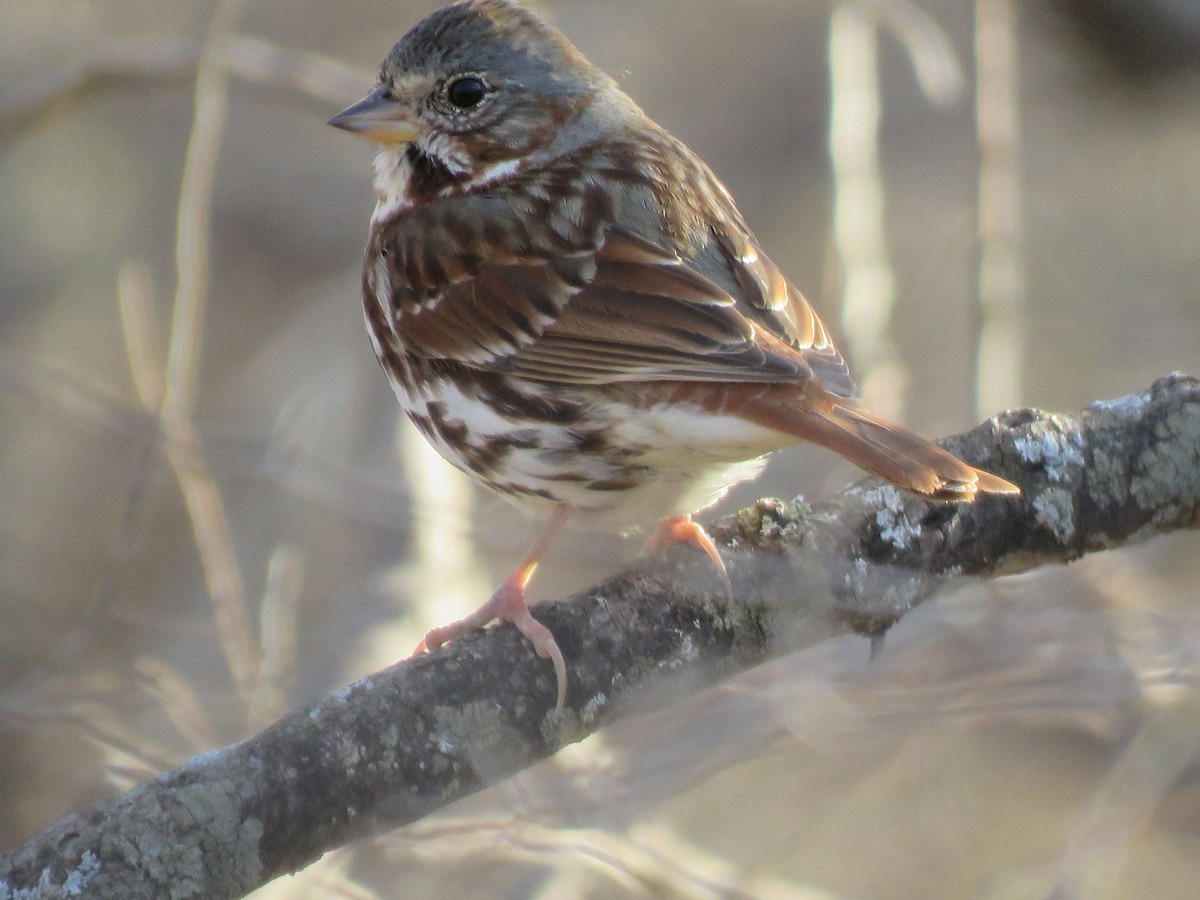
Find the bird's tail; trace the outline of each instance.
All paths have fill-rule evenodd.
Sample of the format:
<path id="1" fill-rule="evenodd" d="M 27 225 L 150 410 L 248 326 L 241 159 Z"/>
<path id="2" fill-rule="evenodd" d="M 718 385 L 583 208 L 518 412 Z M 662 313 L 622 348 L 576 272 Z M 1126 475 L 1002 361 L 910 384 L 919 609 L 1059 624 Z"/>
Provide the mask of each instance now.
<path id="1" fill-rule="evenodd" d="M 775 402 L 742 412 L 763 424 L 833 450 L 872 474 L 923 497 L 942 500 L 971 501 L 977 493 L 1020 494 L 1018 486 L 992 474 L 966 464 L 945 450 L 899 426 L 878 418 L 856 407 L 834 403 L 822 410 Z"/>

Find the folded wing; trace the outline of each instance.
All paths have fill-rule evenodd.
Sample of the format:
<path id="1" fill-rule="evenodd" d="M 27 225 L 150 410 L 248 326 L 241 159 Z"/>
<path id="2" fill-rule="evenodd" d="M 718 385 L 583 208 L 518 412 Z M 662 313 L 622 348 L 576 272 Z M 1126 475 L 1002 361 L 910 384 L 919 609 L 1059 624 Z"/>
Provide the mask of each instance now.
<path id="1" fill-rule="evenodd" d="M 745 234 L 715 236 L 736 290 L 727 290 L 678 253 L 624 230 L 609 227 L 585 250 L 574 246 L 544 247 L 531 240 L 519 240 L 485 258 L 472 256 L 470 246 L 437 248 L 425 243 L 395 246 L 389 254 L 396 336 L 410 353 L 542 381 L 577 384 L 662 381 L 703 381 L 738 383 L 818 382 L 835 396 L 852 397 L 855 389 L 844 362 L 811 306 Z"/>

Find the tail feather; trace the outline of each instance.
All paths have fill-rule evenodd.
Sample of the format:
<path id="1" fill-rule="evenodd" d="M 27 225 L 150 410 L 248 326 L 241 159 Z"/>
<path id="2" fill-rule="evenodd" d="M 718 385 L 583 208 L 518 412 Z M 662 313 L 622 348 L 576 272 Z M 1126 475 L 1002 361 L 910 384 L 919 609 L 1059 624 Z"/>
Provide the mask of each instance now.
<path id="1" fill-rule="evenodd" d="M 979 493 L 1019 494 L 1021 489 L 1002 478 L 964 463 L 947 451 L 901 427 L 885 421 L 857 408 L 834 403 L 823 409 L 775 402 L 762 404 L 753 409 L 741 411 L 765 425 L 833 450 L 869 472 L 915 494 L 932 499 L 970 501 Z"/>

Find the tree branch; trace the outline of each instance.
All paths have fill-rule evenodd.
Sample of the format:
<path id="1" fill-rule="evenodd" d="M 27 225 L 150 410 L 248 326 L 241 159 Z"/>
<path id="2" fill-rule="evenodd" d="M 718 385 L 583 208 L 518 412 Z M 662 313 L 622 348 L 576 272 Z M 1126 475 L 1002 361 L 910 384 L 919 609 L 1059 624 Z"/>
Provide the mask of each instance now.
<path id="1" fill-rule="evenodd" d="M 249 740 L 197 758 L 112 800 L 58 822 L 0 860 L 0 898 L 83 894 L 93 898 L 235 897 L 356 837 L 411 821 L 520 770 L 632 710 L 661 705 L 708 682 L 847 630 L 878 636 L 950 577 L 1012 573 L 1200 524 L 1200 382 L 1177 374 L 1158 381 L 1147 391 L 1060 416 L 1027 410 L 1006 413 L 945 443 L 963 458 L 1021 484 L 1022 498 L 985 497 L 973 505 L 930 504 L 867 480 L 818 505 L 764 500 L 710 529 L 727 556 L 735 597 L 729 598 L 700 555 L 681 547 L 639 564 L 565 601 L 541 607 L 540 617 L 555 633 L 571 668 L 568 710 L 554 719 L 554 674 L 510 628 L 493 628 L 361 680 L 309 708 L 300 709 Z"/>

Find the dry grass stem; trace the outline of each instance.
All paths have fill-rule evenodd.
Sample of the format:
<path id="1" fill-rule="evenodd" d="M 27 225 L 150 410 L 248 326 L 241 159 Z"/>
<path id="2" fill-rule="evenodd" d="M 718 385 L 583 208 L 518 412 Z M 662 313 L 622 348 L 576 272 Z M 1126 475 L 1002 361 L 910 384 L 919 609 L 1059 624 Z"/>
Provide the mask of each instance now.
<path id="1" fill-rule="evenodd" d="M 376 78 L 373 71 L 349 65 L 322 54 L 283 47 L 260 38 L 241 35 L 230 35 L 222 42 L 219 52 L 230 73 L 253 82 L 273 87 L 322 104 L 344 105 L 349 99 L 357 97 Z"/>
<path id="2" fill-rule="evenodd" d="M 738 898 L 754 896 L 742 887 L 743 880 L 732 865 L 722 858 L 687 844 L 663 828 L 635 827 L 627 836 L 596 829 L 576 829 L 533 824 L 512 819 L 465 819 L 423 824 L 406 829 L 403 834 L 382 836 L 377 842 L 393 856 L 427 863 L 477 859 L 481 857 L 556 867 L 567 861 L 562 873 L 565 882 L 576 864 L 583 863 L 606 878 L 625 894 L 687 898 Z M 551 882 L 537 896 L 566 896 L 568 888 L 564 882 Z"/>
<path id="3" fill-rule="evenodd" d="M 977 131 L 981 157 L 978 230 L 980 243 L 978 340 L 976 390 L 976 412 L 979 418 L 1021 402 L 1024 352 L 1024 279 L 1019 208 L 1020 175 L 1018 170 L 1019 132 L 1017 78 L 1016 12 L 1012 0 L 976 0 L 977 95 L 976 100 Z"/>
<path id="4" fill-rule="evenodd" d="M 259 664 L 257 646 L 252 635 L 244 589 L 218 488 L 206 467 L 191 423 L 194 411 L 208 275 L 212 189 L 228 103 L 228 72 L 219 51 L 224 35 L 234 26 L 246 0 L 221 0 L 214 13 L 197 70 L 194 119 L 185 157 L 177 215 L 175 248 L 177 280 L 166 366 L 161 418 L 169 459 L 178 478 L 192 524 L 214 613 L 217 634 L 232 675 L 244 697 L 248 695 L 256 679 Z"/>
<path id="5" fill-rule="evenodd" d="M 102 751 L 104 758 L 104 771 L 109 781 L 124 790 L 164 770 L 164 766 L 177 765 L 178 755 L 146 738 L 142 731 L 128 727 L 119 721 L 111 703 L 87 702 L 76 704 L 64 714 L 65 718 Z"/>
<path id="6" fill-rule="evenodd" d="M 906 376 L 890 335 L 895 280 L 885 247 L 883 186 L 878 140 L 880 109 L 877 55 L 877 28 L 872 16 L 856 2 L 842 2 L 835 7 L 830 20 L 829 49 L 831 95 L 830 143 L 835 189 L 834 231 L 843 277 L 842 318 L 848 354 L 854 364 L 864 396 L 873 409 L 886 417 L 898 417 L 903 408 Z"/>
<path id="7" fill-rule="evenodd" d="M 249 690 L 256 677 L 258 661 L 245 610 L 244 593 L 233 549 L 232 539 L 218 488 L 200 453 L 198 437 L 187 420 L 177 424 L 174 434 L 166 434 L 166 454 L 185 501 L 214 609 L 215 628 L 236 682 L 243 693 Z M 149 279 L 136 273 L 136 266 L 126 265 L 119 281 L 119 307 L 129 363 L 139 397 L 144 402 L 165 395 L 165 384 L 156 362 L 161 359 L 154 338 L 155 331 L 151 319 L 153 302 L 149 295 Z"/>
<path id="8" fill-rule="evenodd" d="M 260 619 L 260 648 L 261 666 L 252 701 L 249 719 L 252 723 L 265 723 L 286 712 L 287 692 L 295 673 L 297 658 L 297 614 L 304 573 L 304 557 L 300 550 L 288 544 L 280 544 L 270 557 Z"/>
<path id="9" fill-rule="evenodd" d="M 208 235 L 211 217 L 211 201 L 217 161 L 228 105 L 228 72 L 219 52 L 220 41 L 239 16 L 246 0 L 222 0 L 216 7 L 197 69 L 193 124 L 186 151 L 177 210 L 175 252 L 177 279 L 169 346 L 166 365 L 166 388 L 162 408 L 162 420 L 169 436 L 179 422 L 190 421 L 194 408 L 208 279 L 209 249 Z"/>
<path id="10" fill-rule="evenodd" d="M 918 83 L 931 102 L 942 107 L 951 106 L 962 97 L 966 87 L 966 79 L 961 61 L 948 35 L 928 13 L 908 0 L 861 0 L 864 6 L 870 9 L 880 25 L 888 30 L 902 45 L 913 67 Z"/>
<path id="11" fill-rule="evenodd" d="M 1096 897 L 1108 895 L 1112 885 L 1118 883 L 1132 841 L 1148 826 L 1159 807 L 1185 773 L 1194 767 L 1200 744 L 1200 695 L 1193 685 L 1178 684 L 1150 689 L 1143 724 L 1105 777 L 1077 825 L 1061 859 L 1053 897 Z"/>
<path id="12" fill-rule="evenodd" d="M 161 408 L 164 388 L 163 374 L 165 367 L 162 357 L 154 311 L 152 280 L 148 267 L 140 261 L 126 260 L 119 270 L 117 291 L 119 315 L 131 374 L 138 399 L 147 410 L 156 411 Z"/>
<path id="13" fill-rule="evenodd" d="M 142 680 L 144 688 L 156 701 L 187 748 L 189 753 L 199 752 L 220 743 L 221 735 L 193 689 L 180 674 L 161 660 L 151 656 L 142 656 L 135 663 L 135 670 Z"/>
<path id="14" fill-rule="evenodd" d="M 445 462 L 411 424 L 406 421 L 399 426 L 399 451 L 406 481 L 412 490 L 411 515 L 415 525 L 412 561 L 405 564 L 404 581 L 407 594 L 419 600 L 414 611 L 421 636 L 430 627 L 458 618 L 474 609 L 489 595 L 491 587 L 479 561 L 476 538 L 472 527 L 476 519 L 474 488 L 466 477 Z M 402 636 L 379 634 L 372 641 L 398 639 Z M 423 591 L 420 586 L 438 584 L 436 592 Z"/>
<path id="15" fill-rule="evenodd" d="M 198 68 L 202 45 L 192 40 L 112 38 L 97 40 L 90 57 L 17 92 L 9 92 L 0 103 L 0 132 L 21 130 L 45 118 L 78 108 L 107 91 L 141 85 L 165 88 L 194 77 Z M 261 38 L 227 33 L 213 48 L 213 57 L 223 64 L 228 74 L 325 106 L 343 104 L 374 79 L 374 72 L 346 64 L 319 53 L 283 47 Z"/>

